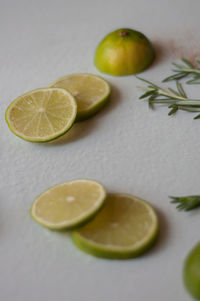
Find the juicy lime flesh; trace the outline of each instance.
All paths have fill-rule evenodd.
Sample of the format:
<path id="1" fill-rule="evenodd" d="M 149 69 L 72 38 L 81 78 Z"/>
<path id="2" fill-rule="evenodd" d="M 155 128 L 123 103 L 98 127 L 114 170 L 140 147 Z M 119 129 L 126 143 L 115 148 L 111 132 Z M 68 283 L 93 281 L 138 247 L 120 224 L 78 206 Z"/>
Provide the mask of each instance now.
<path id="1" fill-rule="evenodd" d="M 77 224 L 81 223 L 96 212 L 102 205 L 104 201 L 105 197 L 105 191 L 102 185 L 94 181 L 84 180 L 78 180 L 69 182 L 54 186 L 43 193 L 34 201 L 31 211 L 31 215 L 36 221 L 45 226 L 54 229 L 60 229 L 74 226 Z"/>
<path id="2" fill-rule="evenodd" d="M 76 103 L 72 95 L 63 89 L 50 88 L 48 89 L 39 89 L 25 94 L 17 98 L 8 108 L 6 114 L 6 119 L 11 130 L 17 135 L 26 140 L 33 141 L 47 141 L 53 139 L 67 131 L 71 126 L 76 116 Z"/>
<path id="3" fill-rule="evenodd" d="M 108 98 L 110 94 L 110 89 L 109 85 L 106 81 L 99 77 L 94 75 L 88 74 L 71 74 L 73 75 L 66 76 L 54 82 L 49 86 L 53 87 L 62 88 L 70 92 L 75 98 L 77 102 L 77 119 L 84 119 L 84 117 L 88 117 L 92 115 L 97 112 Z"/>
<path id="4" fill-rule="evenodd" d="M 73 240 L 79 247 L 88 252 L 100 257 L 123 258 L 133 257 L 143 252 L 153 241 L 157 233 L 157 219 L 154 211 L 147 203 L 135 197 L 124 195 L 110 194 L 107 198 L 104 207 L 96 217 L 89 223 L 74 232 L 72 235 Z"/>
<path id="5" fill-rule="evenodd" d="M 141 33 L 130 29 L 119 29 L 107 35 L 102 41 L 97 48 L 95 55 L 95 64 L 100 71 L 113 75 L 124 75 L 135 74 L 140 72 L 147 68 L 152 62 L 154 58 L 154 51 L 152 45 L 148 39 Z"/>
<path id="6" fill-rule="evenodd" d="M 200 300 L 200 241 L 192 250 L 187 257 L 185 262 L 184 269 L 184 282 L 186 287 L 188 291 L 192 296 L 198 300 Z"/>

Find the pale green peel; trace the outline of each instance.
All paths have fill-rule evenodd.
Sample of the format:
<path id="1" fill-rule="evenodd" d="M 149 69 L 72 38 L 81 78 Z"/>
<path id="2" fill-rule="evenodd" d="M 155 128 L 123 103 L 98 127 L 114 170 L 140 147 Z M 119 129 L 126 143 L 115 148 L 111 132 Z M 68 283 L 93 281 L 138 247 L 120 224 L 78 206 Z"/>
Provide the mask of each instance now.
<path id="1" fill-rule="evenodd" d="M 141 33 L 137 31 L 130 29 L 122 28 L 108 34 L 99 44 L 96 50 L 94 59 L 94 63 L 101 72 L 117 76 L 129 75 L 138 73 L 146 69 L 152 62 L 155 56 L 153 47 L 149 40 Z"/>
<path id="2" fill-rule="evenodd" d="M 158 221 L 155 213 L 152 207 L 147 203 L 133 196 L 122 194 L 112 194 L 107 197 L 104 207 L 96 217 L 89 223 L 79 229 L 72 232 L 72 239 L 79 248 L 84 251 L 98 257 L 124 259 L 138 256 L 150 248 L 154 243 L 158 233 Z"/>

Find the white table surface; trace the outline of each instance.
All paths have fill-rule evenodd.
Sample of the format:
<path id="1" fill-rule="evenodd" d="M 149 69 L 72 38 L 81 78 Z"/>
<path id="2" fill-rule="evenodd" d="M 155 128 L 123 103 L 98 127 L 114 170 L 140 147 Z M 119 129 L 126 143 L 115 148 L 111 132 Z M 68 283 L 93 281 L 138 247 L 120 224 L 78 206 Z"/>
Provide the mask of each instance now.
<path id="1" fill-rule="evenodd" d="M 104 76 L 112 84 L 112 97 L 109 105 L 96 116 L 88 121 L 75 125 L 69 133 L 59 140 L 48 144 L 34 144 L 23 141 L 11 133 L 4 119 L 5 110 L 11 101 L 24 92 L 47 85 L 58 77 L 75 72 L 86 72 L 100 74 L 93 64 L 94 51 L 98 43 L 108 32 L 123 27 L 129 27 L 140 31 L 147 35 L 155 45 L 157 56 L 155 64 L 141 75 L 158 83 L 166 76 L 170 74 L 171 62 L 183 56 L 191 59 L 200 56 L 200 2 L 196 0 L 127 0 L 119 1 L 111 0 L 93 1 L 59 0 L 55 1 L 41 0 L 0 0 L 0 93 L 1 97 L 0 106 L 0 250 L 0 300 L 5 301 L 56 301 L 108 301 L 112 300 L 119 301 L 167 301 L 171 300 L 186 301 L 192 300 L 184 289 L 182 282 L 182 267 L 184 258 L 188 252 L 199 239 L 200 210 L 189 213 L 180 213 L 169 202 L 169 195 L 200 194 L 199 176 L 200 170 L 200 121 L 192 119 L 193 115 L 186 112 L 178 112 L 177 116 L 167 117 L 168 109 L 165 107 L 150 111 L 146 102 L 138 101 L 139 92 L 136 86 L 140 83 L 132 76 L 120 77 Z M 122 192 L 134 194 L 150 202 L 157 210 L 160 221 L 160 237 L 154 248 L 145 255 L 137 259 L 123 261 L 99 259 L 81 252 L 73 244 L 67 234 L 59 234 L 43 228 L 32 220 L 29 215 L 29 209 L 35 197 L 52 185 L 77 178 L 89 178 L 101 181 L 109 192 Z M 186 87 L 189 95 L 199 97 L 199 87 Z"/>

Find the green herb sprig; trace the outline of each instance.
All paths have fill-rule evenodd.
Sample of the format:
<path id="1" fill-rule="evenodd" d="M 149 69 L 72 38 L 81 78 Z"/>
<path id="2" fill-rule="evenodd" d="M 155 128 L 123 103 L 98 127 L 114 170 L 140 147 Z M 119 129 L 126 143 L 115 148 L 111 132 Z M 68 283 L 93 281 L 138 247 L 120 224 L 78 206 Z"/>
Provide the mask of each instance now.
<path id="1" fill-rule="evenodd" d="M 176 73 L 170 76 L 169 76 L 162 81 L 165 82 L 166 82 L 174 80 L 179 80 L 183 78 L 190 77 L 192 78 L 190 80 L 185 83 L 190 84 L 200 84 L 200 67 L 196 67 L 188 60 L 184 58 L 180 60 L 184 63 L 184 65 L 182 64 L 172 63 L 175 67 L 176 69 L 171 70 Z M 198 64 L 200 64 L 200 60 L 196 60 Z"/>
<path id="2" fill-rule="evenodd" d="M 169 197 L 172 199 L 171 203 L 177 204 L 177 207 L 175 207 L 179 210 L 189 211 L 198 207 L 200 207 L 200 195 L 195 195 L 193 196 L 175 197 Z"/>
<path id="3" fill-rule="evenodd" d="M 168 115 L 172 115 L 173 114 L 178 110 L 182 110 L 190 112 L 200 112 L 200 99 L 189 99 L 186 94 L 181 84 L 177 80 L 176 83 L 177 90 L 171 89 L 173 88 L 164 89 L 153 83 L 147 80 L 137 76 L 135 77 L 149 85 L 145 86 L 141 86 L 137 87 L 139 88 L 146 91 L 144 94 L 139 97 L 139 99 L 143 99 L 148 98 L 149 105 L 151 108 L 153 104 L 167 104 L 170 110 L 168 114 Z M 194 117 L 194 119 L 198 119 L 200 118 L 200 114 L 199 114 Z"/>

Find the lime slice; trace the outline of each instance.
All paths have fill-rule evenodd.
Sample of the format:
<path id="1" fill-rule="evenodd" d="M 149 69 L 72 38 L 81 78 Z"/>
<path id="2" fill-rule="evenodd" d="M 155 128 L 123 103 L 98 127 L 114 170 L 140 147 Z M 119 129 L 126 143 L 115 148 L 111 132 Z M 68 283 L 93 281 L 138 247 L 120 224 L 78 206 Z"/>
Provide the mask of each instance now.
<path id="1" fill-rule="evenodd" d="M 192 249 L 186 258 L 186 259 L 184 263 L 183 277 L 185 286 L 190 294 L 192 296 L 198 300 L 200 300 L 200 240 L 197 245 Z"/>
<path id="2" fill-rule="evenodd" d="M 62 88 L 68 90 L 75 98 L 77 102 L 77 121 L 85 120 L 93 115 L 99 111 L 104 105 L 107 101 L 109 97 L 110 93 L 110 86 L 105 80 L 98 76 L 90 74 L 73 74 L 68 76 L 63 77 L 53 82 L 49 87 L 53 87 Z"/>
<path id="3" fill-rule="evenodd" d="M 112 258 L 128 258 L 138 256 L 146 250 L 151 247 L 157 235 L 158 229 L 158 222 L 157 217 L 152 207 L 144 201 L 132 196 L 124 194 L 110 194 L 107 198 L 105 205 L 98 215 L 89 223 L 79 229 L 72 232 L 72 239 L 77 246 L 84 251 L 99 257 Z"/>
<path id="4" fill-rule="evenodd" d="M 69 229 L 78 226 L 94 216 L 98 212 L 102 206 L 106 197 L 106 192 L 102 185 L 97 182 L 90 180 L 85 180 L 81 179 L 83 180 L 79 180 L 68 182 L 54 186 L 44 192 L 39 196 L 35 200 L 31 208 L 31 215 L 33 219 L 42 225 L 48 228 L 56 230 Z"/>
<path id="5" fill-rule="evenodd" d="M 77 109 L 76 101 L 72 95 L 64 89 L 52 88 L 46 89 L 38 89 L 27 93 L 19 97 L 11 103 L 6 112 L 6 120 L 12 132 L 24 140 L 35 142 L 44 142 L 52 140 L 62 135 L 70 129 L 76 117 Z"/>

